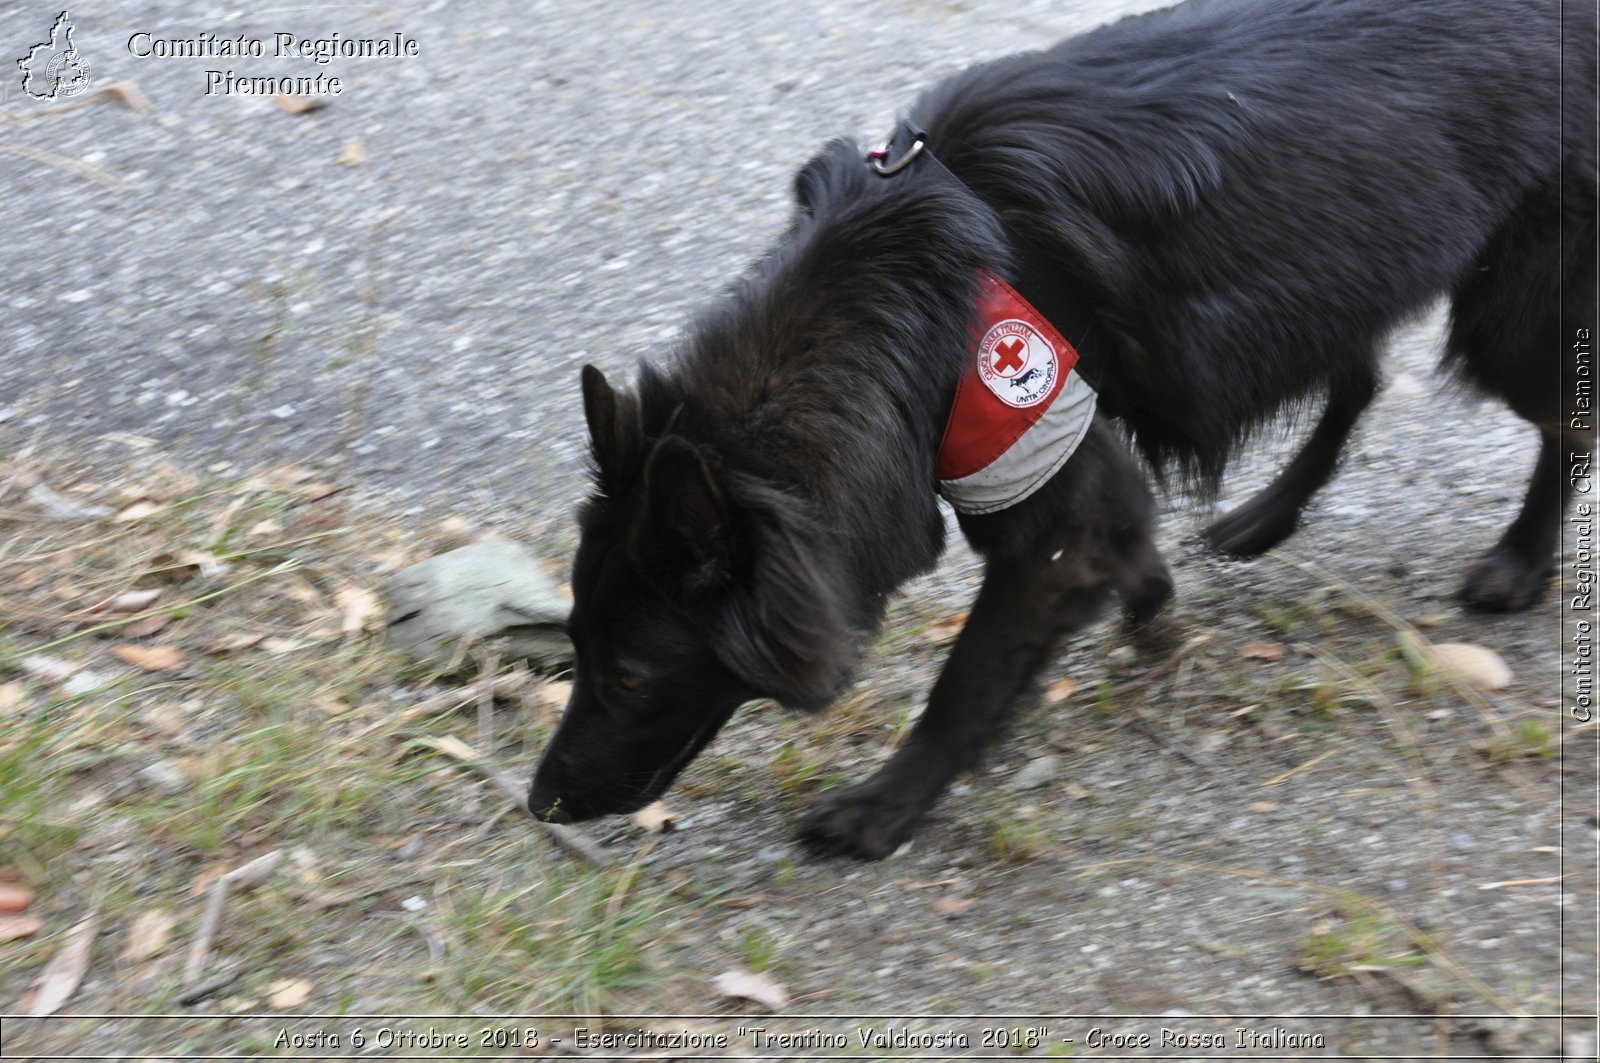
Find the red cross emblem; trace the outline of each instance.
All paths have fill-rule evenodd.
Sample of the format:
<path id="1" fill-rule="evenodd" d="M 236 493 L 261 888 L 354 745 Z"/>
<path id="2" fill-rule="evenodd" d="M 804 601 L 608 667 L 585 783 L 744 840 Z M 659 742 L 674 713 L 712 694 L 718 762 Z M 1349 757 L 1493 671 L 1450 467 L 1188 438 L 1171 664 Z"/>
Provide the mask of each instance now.
<path id="1" fill-rule="evenodd" d="M 1025 342 L 1020 339 L 1010 339 L 997 344 L 994 369 L 997 373 L 1004 374 L 1021 369 L 1024 363 L 1023 354 L 1026 348 Z"/>

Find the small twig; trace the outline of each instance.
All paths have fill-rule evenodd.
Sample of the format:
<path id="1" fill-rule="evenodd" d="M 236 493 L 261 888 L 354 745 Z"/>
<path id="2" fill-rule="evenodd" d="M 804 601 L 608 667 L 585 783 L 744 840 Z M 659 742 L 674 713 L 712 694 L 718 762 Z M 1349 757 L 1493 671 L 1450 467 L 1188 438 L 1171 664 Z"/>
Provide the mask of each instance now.
<path id="1" fill-rule="evenodd" d="M 190 948 L 184 971 L 183 985 L 193 987 L 204 972 L 221 919 L 230 885 L 227 876 L 223 875 L 214 880 L 208 890 L 206 905 Z"/>
<path id="2" fill-rule="evenodd" d="M 489 650 L 485 654 L 482 666 L 483 679 L 479 685 L 478 710 L 478 738 L 479 748 L 487 752 L 493 748 L 494 722 L 494 679 L 498 671 L 500 656 L 497 651 Z"/>
<path id="3" fill-rule="evenodd" d="M 92 635 L 120 628 L 150 617 L 192 607 L 232 593 L 253 583 L 294 570 L 300 566 L 297 560 L 288 560 L 277 565 L 268 571 L 256 574 L 213 592 L 195 597 L 182 602 L 172 603 L 135 613 L 83 629 L 28 651 L 32 654 L 43 653 L 70 642 Z M 8 663 L 27 655 L 21 652 L 0 657 L 0 663 Z"/>
<path id="4" fill-rule="evenodd" d="M 221 921 L 227 897 L 231 889 L 248 890 L 264 882 L 273 872 L 282 859 L 282 850 L 273 850 L 218 877 L 210 886 L 204 911 L 189 952 L 185 968 L 180 1001 L 189 1002 L 185 998 L 199 999 L 217 989 L 195 996 L 206 985 L 199 982 L 209 960 L 213 942 Z M 235 972 L 229 980 L 238 976 Z"/>
<path id="5" fill-rule="evenodd" d="M 412 740 L 418 744 L 454 758 L 477 772 L 503 794 L 518 811 L 533 816 L 527 804 L 526 789 L 498 770 L 481 754 L 457 739 L 425 736 Z M 562 824 L 550 823 L 534 816 L 535 823 L 562 849 L 596 867 L 607 867 L 611 865 L 611 858 L 591 840 L 575 829 Z"/>
<path id="6" fill-rule="evenodd" d="M 243 970 L 235 968 L 221 973 L 206 981 L 197 983 L 180 991 L 176 999 L 181 1005 L 188 1006 L 197 1003 L 225 989 L 239 979 Z"/>
<path id="7" fill-rule="evenodd" d="M 1295 766 L 1284 772 L 1265 781 L 1262 785 L 1269 786 L 1280 784 L 1301 771 L 1307 770 L 1341 750 L 1339 745 L 1335 745 L 1320 754 Z"/>
<path id="8" fill-rule="evenodd" d="M 1478 885 L 1478 890 L 1497 890 L 1506 888 L 1539 885 L 1552 884 L 1561 882 L 1565 876 L 1559 875 L 1550 877 L 1500 881 Z"/>
<path id="9" fill-rule="evenodd" d="M 106 188 L 121 192 L 129 191 L 130 187 L 127 183 L 101 169 L 61 155 L 20 144 L 0 144 L 0 153 L 9 153 L 47 165 L 53 166 L 89 180 Z"/>
<path id="10" fill-rule="evenodd" d="M 519 692 L 528 680 L 527 672 L 513 672 L 505 675 L 483 677 L 464 687 L 444 692 L 419 703 L 403 713 L 399 720 L 407 721 L 453 710 L 487 694 L 492 697 L 506 697 Z"/>

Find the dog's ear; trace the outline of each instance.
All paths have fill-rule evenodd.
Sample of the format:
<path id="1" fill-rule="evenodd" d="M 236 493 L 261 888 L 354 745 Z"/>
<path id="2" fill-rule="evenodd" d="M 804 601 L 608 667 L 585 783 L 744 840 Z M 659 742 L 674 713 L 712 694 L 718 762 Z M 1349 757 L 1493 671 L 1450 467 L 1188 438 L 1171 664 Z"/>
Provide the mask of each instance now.
<path id="1" fill-rule="evenodd" d="M 608 490 L 621 490 L 626 484 L 630 469 L 634 468 L 641 433 L 637 405 L 627 394 L 620 395 L 611 387 L 601 371 L 593 365 L 584 365 L 581 375 L 584 410 L 591 438 L 591 449 L 600 477 L 601 486 Z"/>
<path id="2" fill-rule="evenodd" d="M 743 544 L 750 563 L 724 599 L 717 627 L 717 651 L 723 663 L 756 689 L 792 709 L 817 712 L 829 705 L 847 680 L 855 659 L 854 640 L 837 597 L 836 582 L 823 568 L 825 553 L 816 546 L 817 528 L 794 500 L 775 488 L 746 484 L 735 496 L 734 508 L 749 541 Z"/>
<path id="3" fill-rule="evenodd" d="M 646 462 L 644 477 L 650 537 L 658 548 L 677 552 L 675 567 L 689 590 L 702 590 L 725 579 L 731 568 L 730 515 L 724 494 L 700 452 L 681 436 L 669 435 L 658 441 Z"/>
<path id="4" fill-rule="evenodd" d="M 839 195 L 841 188 L 854 170 L 866 173 L 865 156 L 854 142 L 845 138 L 839 138 L 829 143 L 797 172 L 794 181 L 794 198 L 799 209 L 808 214 L 814 214 L 818 207 Z"/>

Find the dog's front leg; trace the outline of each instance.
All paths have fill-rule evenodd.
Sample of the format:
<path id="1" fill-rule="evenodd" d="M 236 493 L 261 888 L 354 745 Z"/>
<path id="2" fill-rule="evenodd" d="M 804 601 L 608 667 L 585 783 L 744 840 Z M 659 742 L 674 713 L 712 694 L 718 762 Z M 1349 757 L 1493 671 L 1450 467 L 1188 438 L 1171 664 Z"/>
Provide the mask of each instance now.
<path id="1" fill-rule="evenodd" d="M 802 825 L 800 838 L 813 851 L 872 859 L 887 857 L 905 843 L 957 774 L 974 767 L 986 747 L 997 738 L 1019 697 L 1032 688 L 1032 681 L 1063 634 L 1092 620 L 1110 595 L 1113 582 L 1065 551 L 1045 548 L 1021 558 L 1003 559 L 991 556 L 977 600 L 930 695 L 927 709 L 889 761 L 867 781 L 822 796 Z"/>

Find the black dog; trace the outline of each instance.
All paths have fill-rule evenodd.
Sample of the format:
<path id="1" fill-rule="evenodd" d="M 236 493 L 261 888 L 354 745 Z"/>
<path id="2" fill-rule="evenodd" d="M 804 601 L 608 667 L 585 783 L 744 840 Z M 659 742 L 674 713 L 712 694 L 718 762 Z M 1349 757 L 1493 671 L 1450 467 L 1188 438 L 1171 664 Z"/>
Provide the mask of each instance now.
<path id="1" fill-rule="evenodd" d="M 1466 380 L 1500 397 L 1542 432 L 1543 446 L 1520 516 L 1466 577 L 1465 598 L 1486 609 L 1523 609 L 1543 593 L 1563 511 L 1561 396 L 1576 385 L 1564 338 L 1595 324 L 1594 5 L 1534 0 L 1191 0 L 1174 8 L 1126 19 L 1053 48 L 972 68 L 922 98 L 886 153 L 835 142 L 797 175 L 795 221 L 776 249 L 700 320 L 672 366 L 641 369 L 636 392 L 614 391 L 592 366 L 582 376 L 599 490 L 582 509 L 571 631 L 579 654 L 572 702 L 534 778 L 530 807 L 546 818 L 572 820 L 634 809 L 657 797 L 743 702 L 764 695 L 801 710 L 824 708 L 842 687 L 890 592 L 935 563 L 944 542 L 935 481 L 958 498 L 939 454 L 957 392 L 983 373 L 1000 402 L 1042 404 L 1045 387 L 1093 386 L 1070 459 L 1046 458 L 1022 494 L 1000 500 L 966 497 L 960 527 L 988 564 L 971 616 L 909 737 L 873 778 L 824 797 L 801 829 L 813 849 L 877 859 L 901 846 L 955 775 L 972 767 L 1060 639 L 1117 596 L 1135 624 L 1159 610 L 1172 584 L 1151 540 L 1153 506 L 1127 438 L 1152 468 L 1211 485 L 1252 430 L 1288 407 L 1326 400 L 1310 439 L 1275 482 L 1207 532 L 1229 554 L 1256 555 L 1291 534 L 1308 499 L 1333 473 L 1343 441 L 1377 389 L 1377 358 L 1388 329 L 1444 292 L 1453 299 L 1448 361 Z M 1033 354 L 1042 322 L 998 344 L 974 307 L 1005 285 L 1028 295 L 1071 343 Z M 1044 373 L 1008 390 L 996 382 L 1041 367 Z"/>

